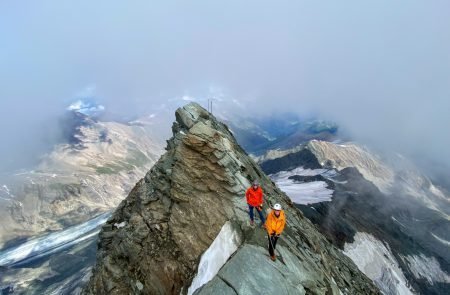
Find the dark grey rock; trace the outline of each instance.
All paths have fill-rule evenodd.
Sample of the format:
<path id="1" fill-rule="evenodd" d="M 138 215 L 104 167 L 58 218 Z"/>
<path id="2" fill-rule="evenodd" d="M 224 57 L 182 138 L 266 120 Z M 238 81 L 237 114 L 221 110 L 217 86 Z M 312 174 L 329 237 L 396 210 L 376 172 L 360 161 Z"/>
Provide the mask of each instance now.
<path id="1" fill-rule="evenodd" d="M 212 243 L 226 222 L 230 221 L 242 231 L 243 239 L 241 246 L 213 279 L 199 290 L 197 294 L 333 294 L 338 290 L 348 290 L 347 294 L 380 294 L 371 281 L 361 273 L 353 263 L 329 243 L 262 171 L 237 143 L 228 128 L 194 102 L 177 110 L 174 136 L 168 141 L 167 152 L 135 187 L 109 220 L 108 224 L 127 222 L 123 228 L 103 228 L 116 234 L 102 234 L 98 245 L 97 262 L 92 277 L 83 294 L 126 294 L 139 292 L 145 294 L 185 294 L 197 272 L 201 256 Z M 272 262 L 266 253 L 267 239 L 264 229 L 249 227 L 244 192 L 254 178 L 261 183 L 265 193 L 265 208 L 279 202 L 285 210 L 287 217 L 287 226 L 278 246 L 279 261 Z M 142 284 L 137 288 L 137 280 Z"/>

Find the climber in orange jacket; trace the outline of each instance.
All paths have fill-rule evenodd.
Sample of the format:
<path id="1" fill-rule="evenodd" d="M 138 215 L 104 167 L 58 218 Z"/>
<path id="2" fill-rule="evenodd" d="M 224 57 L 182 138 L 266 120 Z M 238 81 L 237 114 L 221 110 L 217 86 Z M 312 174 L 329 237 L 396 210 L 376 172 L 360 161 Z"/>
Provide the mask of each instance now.
<path id="1" fill-rule="evenodd" d="M 255 207 L 259 215 L 261 222 L 261 226 L 264 226 L 265 222 L 265 220 L 262 210 L 263 212 L 263 191 L 258 182 L 256 181 L 257 180 L 253 181 L 252 187 L 248 188 L 245 195 L 248 206 L 249 207 L 250 223 L 253 227 L 254 223 L 254 214 L 253 210 Z"/>
<path id="2" fill-rule="evenodd" d="M 273 206 L 273 210 L 268 214 L 267 219 L 265 224 L 268 235 L 269 243 L 268 248 L 271 259 L 274 261 L 276 260 L 275 251 L 276 244 L 279 237 L 283 231 L 285 226 L 286 220 L 284 211 L 282 209 L 281 205 L 277 203 Z"/>

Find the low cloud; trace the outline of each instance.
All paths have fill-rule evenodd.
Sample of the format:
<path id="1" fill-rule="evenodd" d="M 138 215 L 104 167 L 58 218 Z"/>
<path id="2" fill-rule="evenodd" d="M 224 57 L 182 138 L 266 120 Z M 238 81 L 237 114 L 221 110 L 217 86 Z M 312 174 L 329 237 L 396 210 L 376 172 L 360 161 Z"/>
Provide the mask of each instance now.
<path id="1" fill-rule="evenodd" d="M 449 1 L 432 1 L 351 1 L 324 4 L 314 1 L 247 1 L 205 2 L 167 1 L 163 3 L 110 1 L 78 1 L 69 5 L 58 1 L 45 1 L 22 3 L 0 3 L 0 32 L 3 44 L 0 48 L 0 127 L 2 134 L 1 163 L 16 162 L 41 152 L 57 129 L 52 123 L 75 99 L 79 93 L 94 84 L 96 99 L 112 113 L 127 115 L 149 114 L 162 106 L 171 107 L 173 99 L 188 102 L 191 98 L 199 99 L 205 105 L 208 98 L 215 96 L 214 107 L 233 106 L 230 110 L 253 116 L 263 116 L 276 112 L 292 111 L 303 114 L 316 114 L 339 123 L 342 128 L 356 139 L 379 147 L 450 165 L 450 135 L 448 131 L 450 102 L 450 6 Z"/>

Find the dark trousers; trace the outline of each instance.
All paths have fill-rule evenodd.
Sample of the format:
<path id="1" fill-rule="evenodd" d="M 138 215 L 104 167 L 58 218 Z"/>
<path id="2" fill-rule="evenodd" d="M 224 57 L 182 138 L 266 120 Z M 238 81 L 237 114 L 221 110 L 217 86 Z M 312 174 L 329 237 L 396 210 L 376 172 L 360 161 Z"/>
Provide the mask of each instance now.
<path id="1" fill-rule="evenodd" d="M 279 237 L 280 236 L 272 235 L 268 235 L 269 243 L 268 249 L 271 256 L 274 256 L 275 253 L 274 253 L 276 246 L 277 241 Z"/>
<path id="2" fill-rule="evenodd" d="M 258 212 L 260 219 L 263 225 L 265 222 L 265 220 L 262 210 L 261 211 L 257 209 L 257 208 L 250 205 L 247 206 L 249 206 L 249 210 L 250 220 L 254 221 L 254 213 L 253 209 L 256 208 L 257 213 Z"/>

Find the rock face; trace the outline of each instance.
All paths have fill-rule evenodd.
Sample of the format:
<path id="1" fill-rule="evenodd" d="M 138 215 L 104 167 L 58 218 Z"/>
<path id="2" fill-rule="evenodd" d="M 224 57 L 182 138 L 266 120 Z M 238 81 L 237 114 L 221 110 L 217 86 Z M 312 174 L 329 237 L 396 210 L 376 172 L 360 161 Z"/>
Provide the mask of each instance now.
<path id="1" fill-rule="evenodd" d="M 147 174 L 144 179 L 140 180 L 102 229 L 98 245 L 97 262 L 92 278 L 84 290 L 85 294 L 230 294 L 341 294 L 380 294 L 371 281 L 359 271 L 352 261 L 328 242 L 261 170 L 236 142 L 229 129 L 197 104 L 192 103 L 176 111 L 176 120 L 172 128 L 174 136 L 168 141 L 167 151 Z M 277 247 L 278 261 L 272 262 L 268 257 L 266 233 L 262 228 L 250 228 L 244 194 L 252 179 L 259 180 L 265 192 L 266 207 L 277 202 L 285 208 L 287 219 L 286 229 Z"/>

